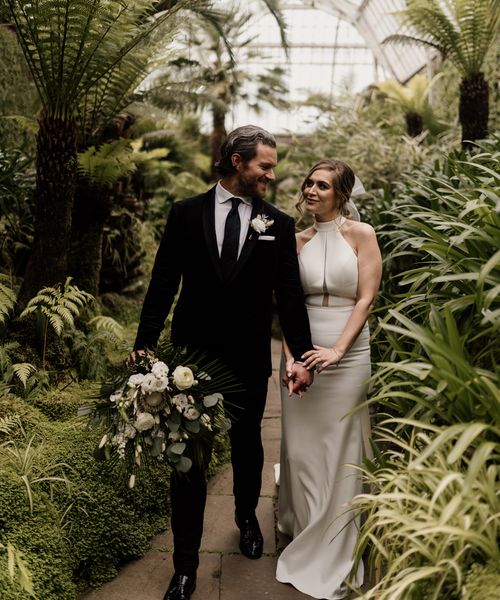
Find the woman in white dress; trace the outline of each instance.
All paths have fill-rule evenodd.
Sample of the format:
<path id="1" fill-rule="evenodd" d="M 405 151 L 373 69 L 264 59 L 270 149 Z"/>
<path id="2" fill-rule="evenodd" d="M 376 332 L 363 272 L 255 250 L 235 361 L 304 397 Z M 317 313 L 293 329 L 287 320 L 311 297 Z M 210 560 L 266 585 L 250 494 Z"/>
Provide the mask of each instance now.
<path id="1" fill-rule="evenodd" d="M 279 557 L 276 576 L 280 582 L 288 583 L 314 598 L 333 600 L 345 598 L 348 593 L 346 581 L 351 571 L 358 524 L 346 510 L 351 499 L 362 490 L 359 474 L 350 464 L 360 464 L 370 428 L 367 409 L 348 414 L 365 400 L 370 368 L 369 333 L 367 319 L 379 288 L 382 266 L 381 255 L 372 226 L 348 218 L 349 199 L 356 178 L 349 166 L 339 160 L 322 160 L 311 169 L 301 187 L 302 194 L 297 208 L 304 207 L 314 218 L 313 226 L 297 234 L 297 248 L 302 282 L 309 316 L 314 349 L 304 355 L 304 365 L 317 371 L 314 383 L 304 396 L 291 395 L 291 383 L 288 378 L 293 358 L 284 342 L 282 405 L 282 434 L 278 523 L 279 529 L 293 539 Z M 361 563 L 351 582 L 358 587 L 363 582 L 363 567 Z"/>

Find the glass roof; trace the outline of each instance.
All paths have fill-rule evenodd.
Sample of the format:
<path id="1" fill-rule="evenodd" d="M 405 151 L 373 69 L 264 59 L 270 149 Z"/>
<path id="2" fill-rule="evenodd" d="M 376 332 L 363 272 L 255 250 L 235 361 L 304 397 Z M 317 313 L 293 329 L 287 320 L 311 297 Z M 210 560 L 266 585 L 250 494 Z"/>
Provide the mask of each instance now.
<path id="1" fill-rule="evenodd" d="M 377 81 L 394 77 L 403 83 L 427 64 L 428 58 L 426 51 L 417 47 L 382 45 L 382 39 L 401 29 L 394 12 L 404 8 L 404 0 L 282 0 L 281 5 L 286 24 L 289 53 L 287 58 L 281 46 L 279 29 L 273 17 L 266 12 L 262 0 L 250 0 L 244 3 L 236 3 L 255 17 L 249 21 L 247 35 L 253 39 L 243 55 L 236 57 L 242 68 L 249 75 L 257 75 L 266 69 L 278 66 L 285 70 L 285 84 L 288 90 L 287 101 L 302 102 L 314 94 L 321 94 L 333 100 L 347 93 L 357 93 Z M 303 133 L 311 130 L 322 117 L 317 108 L 294 108 L 284 111 L 261 104 L 259 114 L 242 102 L 233 108 L 227 124 L 228 128 L 247 122 L 257 123 L 276 133 L 292 132 Z M 230 0 L 219 0 L 219 4 L 227 6 Z M 248 88 L 251 97 L 252 84 Z"/>

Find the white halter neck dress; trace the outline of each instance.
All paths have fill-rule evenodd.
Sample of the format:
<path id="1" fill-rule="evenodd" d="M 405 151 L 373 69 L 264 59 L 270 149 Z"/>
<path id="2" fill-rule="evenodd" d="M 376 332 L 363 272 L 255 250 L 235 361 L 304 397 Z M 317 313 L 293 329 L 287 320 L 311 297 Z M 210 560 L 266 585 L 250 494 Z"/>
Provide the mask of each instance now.
<path id="1" fill-rule="evenodd" d="M 362 462 L 369 430 L 369 418 L 367 408 L 352 415 L 345 416 L 366 399 L 367 383 L 370 373 L 369 331 L 367 323 L 339 366 L 331 366 L 315 376 L 314 383 L 301 399 L 297 394 L 289 398 L 286 389 L 282 387 L 282 431 L 278 523 L 279 529 L 293 539 L 279 557 L 276 577 L 281 582 L 291 584 L 299 590 L 317 599 L 339 600 L 347 595 L 345 583 L 353 564 L 352 555 L 357 536 L 357 525 L 352 513 L 344 514 L 352 497 L 361 492 L 360 474 L 347 463 L 358 464 Z M 299 256 L 300 271 L 310 321 L 313 344 L 332 347 L 344 329 L 355 304 L 358 280 L 357 255 L 341 233 L 344 216 L 333 221 L 315 223 L 316 234 L 303 247 Z M 353 583 L 360 586 L 363 579 L 363 567 L 361 563 Z"/>

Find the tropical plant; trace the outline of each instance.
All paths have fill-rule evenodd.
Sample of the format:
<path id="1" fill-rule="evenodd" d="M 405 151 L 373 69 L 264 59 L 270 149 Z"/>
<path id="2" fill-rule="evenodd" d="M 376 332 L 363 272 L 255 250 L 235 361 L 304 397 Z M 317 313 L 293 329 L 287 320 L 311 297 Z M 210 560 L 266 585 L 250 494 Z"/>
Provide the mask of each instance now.
<path id="1" fill-rule="evenodd" d="M 208 107 L 211 113 L 212 127 L 210 142 L 212 177 L 215 177 L 215 164 L 219 157 L 220 147 L 226 136 L 226 115 L 238 99 L 245 99 L 258 113 L 263 103 L 288 108 L 285 96 L 287 90 L 283 82 L 284 71 L 280 68 L 269 69 L 254 76 L 240 68 L 240 63 L 245 56 L 247 61 L 263 54 L 249 46 L 253 39 L 246 32 L 253 17 L 247 9 L 243 10 L 238 3 L 230 3 L 227 9 L 208 21 L 204 14 L 196 15 L 190 26 L 190 34 L 186 41 L 186 50 L 171 60 L 166 69 L 161 67 L 151 80 L 151 88 L 145 96 L 152 104 L 169 110 L 190 107 L 194 109 Z M 276 18 L 283 33 L 283 22 L 279 10 L 273 12 L 270 5 L 279 6 L 279 2 L 265 2 Z M 249 82 L 255 83 L 256 91 L 252 95 L 249 91 Z"/>
<path id="2" fill-rule="evenodd" d="M 15 303 L 16 295 L 10 286 L 3 284 L 0 279 L 0 325 L 4 325 L 9 315 L 13 311 Z"/>
<path id="3" fill-rule="evenodd" d="M 377 584 L 360 598 L 383 600 L 458 600 L 464 597 L 467 589 L 466 574 L 473 565 L 499 564 L 500 508 L 499 484 L 500 430 L 481 423 L 459 424 L 443 428 L 412 420 L 387 420 L 376 431 L 378 443 L 389 448 L 379 469 L 363 469 L 366 483 L 371 486 L 371 493 L 358 495 L 353 502 L 354 510 L 364 512 L 366 519 L 362 524 L 355 551 L 356 563 L 353 573 L 367 548 L 371 565 L 381 577 Z M 394 434 L 393 429 L 401 430 L 401 424 L 411 428 L 408 439 Z"/>
<path id="4" fill-rule="evenodd" d="M 35 195 L 35 232 L 32 252 L 18 300 L 22 308 L 40 287 L 64 281 L 67 274 L 67 255 L 70 244 L 70 229 L 77 170 L 77 116 L 85 97 L 98 104 L 103 101 L 104 90 L 118 79 L 118 70 L 134 69 L 133 51 L 158 27 L 186 4 L 180 1 L 172 10 L 154 16 L 156 0 L 137 0 L 124 2 L 111 0 L 63 0 L 37 0 L 28 4 L 17 0 L 5 0 L 6 15 L 15 30 L 42 102 L 37 139 L 37 173 Z"/>
<path id="5" fill-rule="evenodd" d="M 21 351 L 19 342 L 11 341 L 0 346 L 0 395 L 11 393 L 14 391 L 21 397 L 28 398 L 35 396 L 40 392 L 46 389 L 48 382 L 47 374 L 42 370 L 38 370 L 36 366 L 28 362 L 15 362 Z"/>
<path id="6" fill-rule="evenodd" d="M 429 82 L 427 76 L 419 74 L 414 76 L 407 84 L 403 85 L 395 80 L 388 80 L 375 84 L 378 88 L 388 99 L 396 104 L 403 110 L 405 118 L 408 136 L 415 137 L 421 134 L 425 127 L 433 133 L 436 133 L 444 129 L 443 125 L 439 125 L 429 102 L 429 94 L 432 88 L 440 77 L 439 74 Z"/>
<path id="7" fill-rule="evenodd" d="M 469 146 L 471 142 L 486 137 L 488 132 L 489 98 L 489 89 L 482 70 L 486 55 L 497 40 L 500 23 L 500 3 L 496 0 L 448 0 L 444 2 L 437 0 L 405 0 L 406 9 L 399 12 L 402 24 L 409 29 L 409 33 L 395 34 L 388 37 L 383 41 L 398 43 L 416 43 L 434 48 L 440 52 L 443 58 L 450 60 L 462 78 L 460 88 L 459 120 L 462 126 L 462 142 L 464 146 Z"/>
<path id="8" fill-rule="evenodd" d="M 34 175 L 32 165 L 33 161 L 18 150 L 0 148 L 0 271 L 9 276 L 11 286 L 17 276 L 23 276 L 28 253 L 32 243 L 33 231 L 33 220 L 32 193 L 34 181 Z"/>
<path id="9" fill-rule="evenodd" d="M 500 201 L 500 179 L 498 175 L 498 140 L 491 140 L 472 156 L 450 155 L 445 160 L 406 176 L 398 187 L 392 206 L 385 214 L 385 224 L 378 227 L 380 240 L 388 259 L 384 290 L 385 304 L 378 311 L 383 314 L 374 336 L 374 349 L 379 367 L 373 378 L 373 402 L 384 404 L 392 414 L 447 423 L 483 419 L 491 423 L 500 423 L 499 398 L 495 383 L 498 376 L 499 351 L 496 339 L 499 325 L 500 254 L 498 250 L 500 223 L 497 207 Z"/>
<path id="10" fill-rule="evenodd" d="M 73 328 L 75 318 L 79 316 L 81 311 L 94 301 L 94 297 L 71 284 L 71 277 L 68 277 L 63 286 L 47 287 L 40 290 L 29 302 L 19 318 L 24 320 L 34 314 L 36 321 L 36 330 L 41 352 L 42 368 L 45 368 L 49 326 L 59 338 L 66 327 Z"/>

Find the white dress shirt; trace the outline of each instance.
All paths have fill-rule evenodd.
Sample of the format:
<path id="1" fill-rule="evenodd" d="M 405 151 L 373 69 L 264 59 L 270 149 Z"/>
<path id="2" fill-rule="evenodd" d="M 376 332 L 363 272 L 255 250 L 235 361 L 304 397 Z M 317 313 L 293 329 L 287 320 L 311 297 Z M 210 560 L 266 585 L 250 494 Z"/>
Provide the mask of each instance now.
<path id="1" fill-rule="evenodd" d="M 238 210 L 241 224 L 238 253 L 239 257 L 247 235 L 251 216 L 252 206 L 251 198 L 243 198 L 239 196 L 235 196 L 228 191 L 218 182 L 216 186 L 215 195 L 215 228 L 219 257 L 221 255 L 224 233 L 226 219 L 232 207 L 232 203 L 229 202 L 230 198 L 237 197 L 243 201 L 239 204 Z"/>

